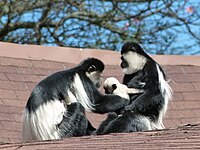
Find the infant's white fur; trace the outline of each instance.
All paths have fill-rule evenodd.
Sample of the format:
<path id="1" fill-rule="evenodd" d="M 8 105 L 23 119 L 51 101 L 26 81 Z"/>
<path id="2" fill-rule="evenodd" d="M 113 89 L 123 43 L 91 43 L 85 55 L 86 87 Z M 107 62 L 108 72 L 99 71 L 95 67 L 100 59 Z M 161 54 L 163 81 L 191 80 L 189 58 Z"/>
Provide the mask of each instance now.
<path id="1" fill-rule="evenodd" d="M 130 100 L 130 98 L 128 94 L 142 93 L 142 90 L 137 89 L 133 88 L 129 88 L 125 85 L 120 83 L 115 77 L 111 77 L 107 78 L 104 82 L 103 87 L 109 94 L 113 94 L 118 95 L 129 100 Z"/>

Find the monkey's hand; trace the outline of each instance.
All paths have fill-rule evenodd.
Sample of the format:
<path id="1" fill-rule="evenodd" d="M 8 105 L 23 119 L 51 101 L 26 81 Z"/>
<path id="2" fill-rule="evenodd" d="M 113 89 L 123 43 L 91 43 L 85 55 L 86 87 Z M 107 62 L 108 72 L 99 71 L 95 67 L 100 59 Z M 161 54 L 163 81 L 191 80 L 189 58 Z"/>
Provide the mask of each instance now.
<path id="1" fill-rule="evenodd" d="M 130 111 L 135 110 L 133 109 L 135 108 L 130 105 L 126 106 L 125 107 L 125 111 Z"/>
<path id="2" fill-rule="evenodd" d="M 131 94 L 143 93 L 144 91 L 139 89 L 133 88 L 127 88 L 126 93 Z"/>

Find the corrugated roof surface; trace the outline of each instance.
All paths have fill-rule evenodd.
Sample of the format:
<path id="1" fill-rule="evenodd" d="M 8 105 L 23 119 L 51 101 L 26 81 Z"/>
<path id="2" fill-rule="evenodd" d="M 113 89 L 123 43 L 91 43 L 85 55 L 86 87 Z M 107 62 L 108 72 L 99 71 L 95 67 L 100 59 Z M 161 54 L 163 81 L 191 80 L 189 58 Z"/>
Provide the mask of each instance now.
<path id="1" fill-rule="evenodd" d="M 60 60 L 59 62 L 60 57 L 56 58 L 57 61 L 39 59 L 35 56 L 40 56 L 40 53 L 34 54 L 34 58 L 22 57 L 16 49 L 24 49 L 23 52 L 28 48 L 37 49 L 41 47 L 35 46 L 24 46 L 12 44 L 5 44 L 0 43 L 0 125 L 0 143 L 15 143 L 15 144 L 0 145 L 0 149 L 13 149 L 17 148 L 24 149 L 35 149 L 39 148 L 44 149 L 59 149 L 71 149 L 76 146 L 81 149 L 97 149 L 101 148 L 116 149 L 128 148 L 133 149 L 156 149 L 153 147 L 163 147 L 163 149 L 182 148 L 186 149 L 192 146 L 200 148 L 199 140 L 200 132 L 200 125 L 192 126 L 184 126 L 180 128 L 175 127 L 185 124 L 194 124 L 200 122 L 200 56 L 188 57 L 178 57 L 180 63 L 176 64 L 177 65 L 172 64 L 173 59 L 169 56 L 162 56 L 165 60 L 164 65 L 162 62 L 157 56 L 153 56 L 163 67 L 167 75 L 170 84 L 174 92 L 173 99 L 170 103 L 164 122 L 167 128 L 175 128 L 170 130 L 148 132 L 142 133 L 118 134 L 99 136 L 94 136 L 75 138 L 68 138 L 64 140 L 26 144 L 22 146 L 17 142 L 21 142 L 21 130 L 22 126 L 21 121 L 21 116 L 30 93 L 34 86 L 42 79 L 54 72 L 74 66 L 76 62 L 71 62 Z M 119 54 L 113 52 L 112 60 L 108 60 L 107 51 L 95 53 L 96 52 L 90 49 L 90 53 L 83 57 L 100 57 L 103 61 L 106 60 L 106 67 L 104 73 L 104 77 L 114 76 L 121 81 L 123 76 L 121 70 L 115 62 L 118 62 Z M 92 113 L 86 113 L 89 119 L 96 128 L 103 119 L 107 116 Z M 67 48 L 67 57 L 75 58 L 80 57 L 80 62 L 82 58 L 82 55 L 74 55 L 74 49 Z M 55 54 L 58 48 L 42 47 L 42 49 L 51 49 Z M 18 53 L 17 57 L 13 57 L 13 53 Z M 169 63 L 165 61 L 169 59 Z M 10 54 L 6 52 L 8 50 Z"/>

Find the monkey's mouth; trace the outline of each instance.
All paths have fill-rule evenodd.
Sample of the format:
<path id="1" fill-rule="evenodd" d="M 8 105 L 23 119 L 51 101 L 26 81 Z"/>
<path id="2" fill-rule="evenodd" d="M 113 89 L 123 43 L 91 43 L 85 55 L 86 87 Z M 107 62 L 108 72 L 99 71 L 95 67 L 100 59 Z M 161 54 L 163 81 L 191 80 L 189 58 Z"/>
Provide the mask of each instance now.
<path id="1" fill-rule="evenodd" d="M 105 95 L 106 94 L 113 94 L 114 89 L 113 91 L 112 89 L 112 91 L 108 89 L 105 87 L 103 87 Z"/>
<path id="2" fill-rule="evenodd" d="M 95 85 L 97 87 L 95 88 L 100 88 L 101 84 L 102 85 L 104 78 L 101 76 L 99 80 L 97 81 Z"/>
<path id="3" fill-rule="evenodd" d="M 100 82 L 97 82 L 95 86 L 97 87 L 95 88 L 100 88 L 100 87 L 102 83 L 102 81 L 98 81 Z"/>
<path id="4" fill-rule="evenodd" d="M 104 89 L 105 94 L 112 94 L 106 89 Z"/>
<path id="5" fill-rule="evenodd" d="M 128 63 L 124 61 L 125 62 L 121 62 L 120 67 L 123 69 L 128 67 Z"/>

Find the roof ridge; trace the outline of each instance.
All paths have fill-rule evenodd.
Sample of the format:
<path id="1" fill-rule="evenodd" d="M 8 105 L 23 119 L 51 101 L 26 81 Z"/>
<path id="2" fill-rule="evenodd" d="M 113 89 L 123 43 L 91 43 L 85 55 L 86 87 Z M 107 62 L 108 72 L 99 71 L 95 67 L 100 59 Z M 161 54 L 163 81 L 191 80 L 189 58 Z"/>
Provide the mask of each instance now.
<path id="1" fill-rule="evenodd" d="M 87 58 L 88 56 L 93 57 L 99 58 L 100 59 L 107 65 L 119 65 L 120 57 L 120 53 L 115 51 L 107 50 L 84 49 L 80 48 L 62 47 L 38 46 L 40 45 L 27 45 L 8 43 L 4 42 L 0 42 L 0 56 L 6 57 L 17 58 L 25 59 L 38 60 L 50 60 L 54 61 L 72 63 L 76 64 L 82 60 Z M 151 55 L 156 61 L 162 65 L 187 65 L 200 66 L 200 56 L 192 56 L 170 55 Z"/>

